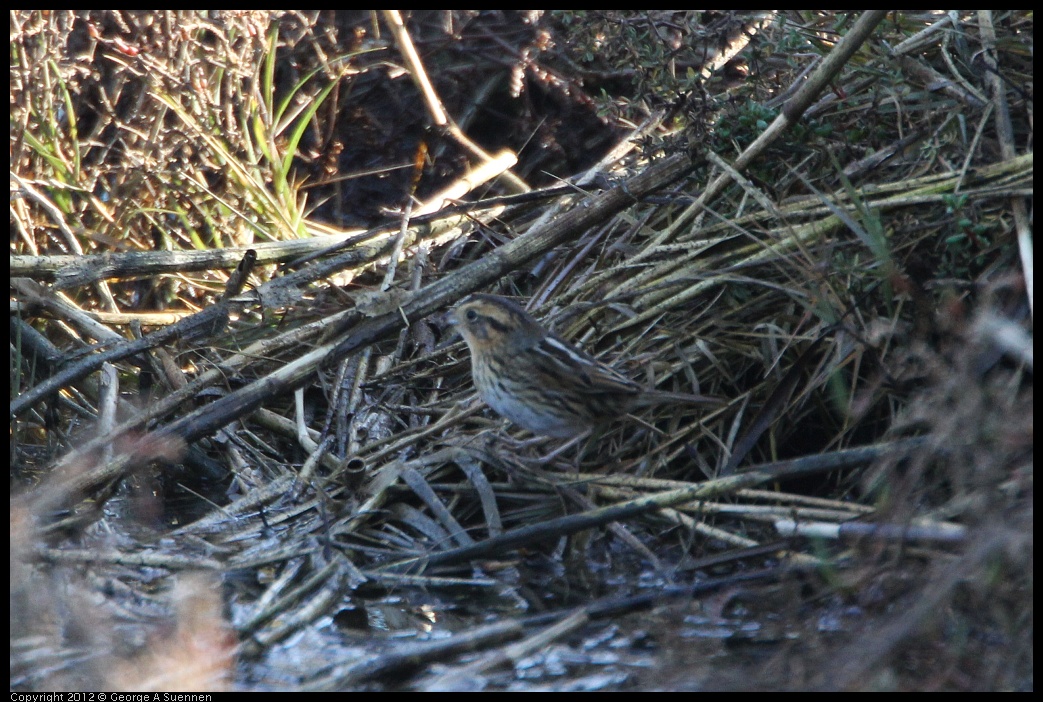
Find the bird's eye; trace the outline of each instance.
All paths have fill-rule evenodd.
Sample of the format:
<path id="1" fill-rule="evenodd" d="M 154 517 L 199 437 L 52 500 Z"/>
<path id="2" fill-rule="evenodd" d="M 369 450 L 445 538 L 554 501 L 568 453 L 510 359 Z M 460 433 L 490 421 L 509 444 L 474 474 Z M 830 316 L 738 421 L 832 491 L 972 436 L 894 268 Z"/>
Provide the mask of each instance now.
<path id="1" fill-rule="evenodd" d="M 477 320 L 479 315 L 474 309 L 468 309 L 465 314 L 467 320 L 473 322 Z"/>

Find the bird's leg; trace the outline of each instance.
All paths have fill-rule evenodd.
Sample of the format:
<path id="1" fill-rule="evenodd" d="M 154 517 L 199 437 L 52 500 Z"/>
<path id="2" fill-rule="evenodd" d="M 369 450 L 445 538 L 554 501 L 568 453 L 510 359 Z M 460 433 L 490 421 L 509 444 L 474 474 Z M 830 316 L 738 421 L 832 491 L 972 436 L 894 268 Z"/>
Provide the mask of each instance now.
<path id="1" fill-rule="evenodd" d="M 504 432 L 501 432 L 500 440 L 503 444 L 507 445 L 513 449 L 526 449 L 547 441 L 549 437 L 541 436 L 534 436 L 528 439 L 516 439 L 508 435 Z"/>
<path id="2" fill-rule="evenodd" d="M 550 462 L 559 455 L 571 447 L 575 446 L 581 441 L 590 437 L 592 430 L 588 429 L 571 438 L 559 447 L 555 449 L 547 455 L 540 458 L 535 461 L 538 465 L 544 465 Z M 576 469 L 578 470 L 579 455 L 576 456 Z"/>

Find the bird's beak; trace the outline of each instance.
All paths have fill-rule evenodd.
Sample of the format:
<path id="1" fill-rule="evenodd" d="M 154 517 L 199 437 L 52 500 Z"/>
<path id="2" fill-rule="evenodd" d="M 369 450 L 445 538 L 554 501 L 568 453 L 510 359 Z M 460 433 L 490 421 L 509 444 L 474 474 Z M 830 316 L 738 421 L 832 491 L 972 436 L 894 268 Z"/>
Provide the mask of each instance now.
<path id="1" fill-rule="evenodd" d="M 456 315 L 456 310 L 450 310 L 444 314 L 444 320 L 447 324 L 450 330 L 451 330 L 447 337 L 447 341 L 452 340 L 454 341 L 458 338 L 462 338 L 462 335 L 460 331 L 460 322 Z"/>

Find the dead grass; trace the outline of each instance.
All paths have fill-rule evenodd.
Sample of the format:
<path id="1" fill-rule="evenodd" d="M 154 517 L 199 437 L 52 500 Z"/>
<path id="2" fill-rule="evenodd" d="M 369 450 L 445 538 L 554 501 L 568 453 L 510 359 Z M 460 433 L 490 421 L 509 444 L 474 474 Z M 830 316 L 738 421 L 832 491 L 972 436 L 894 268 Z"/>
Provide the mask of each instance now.
<path id="1" fill-rule="evenodd" d="M 651 637 L 656 677 L 625 671 L 614 688 L 1020 689 L 1032 687 L 1032 464 L 1031 243 L 1025 200 L 1032 198 L 1032 13 L 889 14 L 798 113 L 791 102 L 857 20 L 837 14 L 427 12 L 405 22 L 422 66 L 408 63 L 386 15 L 355 13 L 20 11 L 11 13 L 12 297 L 12 560 L 12 690 L 229 685 L 228 626 L 240 641 L 234 687 L 324 689 L 506 687 L 513 677 L 493 670 L 610 619 Z M 536 461 L 555 446 L 515 444 L 522 436 L 475 402 L 465 348 L 449 336 L 441 311 L 474 289 L 515 296 L 562 335 L 649 385 L 728 398 L 721 410 L 668 406 L 619 424 L 547 466 Z M 723 621 L 784 622 L 768 657 L 737 647 L 708 670 L 684 655 L 686 617 L 710 604 Z M 208 646 L 169 593 L 193 569 L 222 574 L 224 613 Z M 172 682 L 166 664 L 129 678 L 141 661 L 174 660 L 170 647 L 198 654 L 208 677 Z M 380 632 L 415 632 L 417 649 L 380 643 Z M 454 666 L 437 678 L 419 676 L 438 657 Z M 437 97 L 425 102 L 416 88 L 423 69 Z M 451 193 L 468 168 L 491 171 Z M 551 622 L 568 623 L 543 640 L 534 635 Z M 441 107 L 455 122 L 432 129 Z M 481 654 L 463 665 L 462 646 Z M 99 632 L 122 626 L 125 640 Z"/>

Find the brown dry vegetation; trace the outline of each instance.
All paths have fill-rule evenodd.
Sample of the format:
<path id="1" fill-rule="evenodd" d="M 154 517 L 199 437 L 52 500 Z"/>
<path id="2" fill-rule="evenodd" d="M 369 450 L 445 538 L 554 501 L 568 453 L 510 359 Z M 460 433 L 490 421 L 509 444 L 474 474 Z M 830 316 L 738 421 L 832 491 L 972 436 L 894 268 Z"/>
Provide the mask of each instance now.
<path id="1" fill-rule="evenodd" d="M 397 35 L 391 13 L 20 11 L 11 12 L 11 687 L 18 690 L 413 689 L 1028 689 L 1032 687 L 1032 437 L 1031 258 L 1033 14 L 1013 11 L 891 14 L 651 12 L 427 12 L 410 15 Z M 613 425 L 594 440 L 543 463 L 554 442 L 530 444 L 475 400 L 465 347 L 447 329 L 444 310 L 477 289 L 516 297 L 563 336 L 647 384 L 726 398 L 723 409 L 665 407 Z"/>

